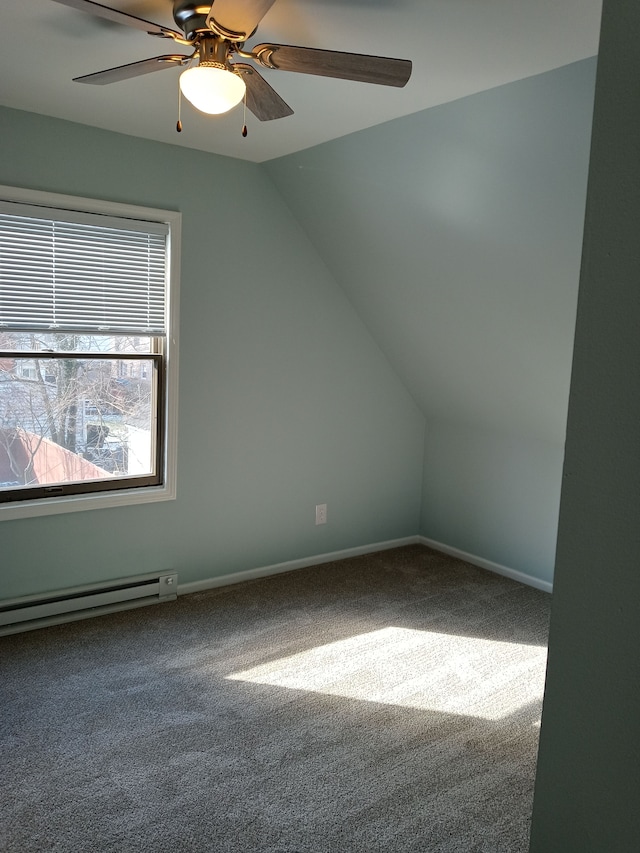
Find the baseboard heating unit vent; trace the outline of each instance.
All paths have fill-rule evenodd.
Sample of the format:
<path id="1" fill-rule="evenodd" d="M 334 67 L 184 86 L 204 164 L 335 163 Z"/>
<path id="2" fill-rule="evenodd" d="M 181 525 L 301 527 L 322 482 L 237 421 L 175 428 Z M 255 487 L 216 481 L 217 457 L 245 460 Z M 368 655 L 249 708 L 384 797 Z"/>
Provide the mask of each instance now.
<path id="1" fill-rule="evenodd" d="M 0 636 L 142 606 L 177 599 L 177 574 L 144 575 L 63 590 L 58 592 L 0 601 Z"/>

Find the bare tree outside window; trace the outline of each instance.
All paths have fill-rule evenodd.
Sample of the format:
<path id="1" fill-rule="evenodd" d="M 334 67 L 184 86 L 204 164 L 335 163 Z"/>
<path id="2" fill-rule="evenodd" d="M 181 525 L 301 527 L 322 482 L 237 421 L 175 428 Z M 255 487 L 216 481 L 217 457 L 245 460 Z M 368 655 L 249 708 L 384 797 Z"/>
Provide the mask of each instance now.
<path id="1" fill-rule="evenodd" d="M 0 456 L 0 479 L 6 487 L 100 478 L 152 472 L 154 459 L 152 435 L 155 374 L 153 362 L 145 359 L 127 359 L 127 354 L 138 355 L 151 352 L 152 340 L 138 336 L 95 336 L 55 333 L 41 334 L 0 332 L 0 350 L 6 353 L 0 361 L 0 452 L 4 450 L 5 464 L 3 470 Z M 52 452 L 52 444 L 77 458 L 73 462 L 65 454 Z M 113 358 L 91 358 L 94 353 Z"/>

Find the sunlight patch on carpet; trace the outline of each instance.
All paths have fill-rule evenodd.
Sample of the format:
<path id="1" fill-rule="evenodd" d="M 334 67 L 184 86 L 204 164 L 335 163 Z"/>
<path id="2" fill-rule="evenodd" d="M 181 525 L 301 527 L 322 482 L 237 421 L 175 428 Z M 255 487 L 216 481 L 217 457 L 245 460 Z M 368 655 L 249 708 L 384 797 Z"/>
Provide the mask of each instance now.
<path id="1" fill-rule="evenodd" d="M 227 679 L 292 689 L 451 714 L 462 714 L 490 720 L 498 720 L 515 713 L 525 706 L 542 701 L 547 647 L 512 643 L 390 626 L 318 647 L 284 658 L 228 675 Z"/>

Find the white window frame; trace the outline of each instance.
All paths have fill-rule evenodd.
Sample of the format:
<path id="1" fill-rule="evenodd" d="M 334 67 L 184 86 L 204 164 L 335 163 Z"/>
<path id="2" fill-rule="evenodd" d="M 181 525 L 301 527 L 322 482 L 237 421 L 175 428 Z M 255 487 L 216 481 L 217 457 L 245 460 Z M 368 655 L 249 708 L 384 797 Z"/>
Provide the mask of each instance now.
<path id="1" fill-rule="evenodd" d="M 79 495 L 67 495 L 0 504 L 0 521 L 47 515 L 171 500 L 176 499 L 177 461 L 178 386 L 178 350 L 181 220 L 179 212 L 46 192 L 0 185 L 0 199 L 54 209 L 79 211 L 87 213 L 165 223 L 169 226 L 167 329 L 165 360 L 166 381 L 165 412 L 164 478 L 161 485 L 129 489 L 125 488 Z"/>

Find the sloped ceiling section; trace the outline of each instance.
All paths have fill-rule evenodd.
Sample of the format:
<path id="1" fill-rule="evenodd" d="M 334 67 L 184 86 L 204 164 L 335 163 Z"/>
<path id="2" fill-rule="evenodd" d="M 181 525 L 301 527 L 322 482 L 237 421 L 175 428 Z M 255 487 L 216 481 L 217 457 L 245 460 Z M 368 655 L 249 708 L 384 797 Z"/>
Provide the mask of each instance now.
<path id="1" fill-rule="evenodd" d="M 596 62 L 593 58 L 387 123 L 265 164 L 271 177 L 427 417 L 562 442 L 564 438 L 579 273 Z"/>

